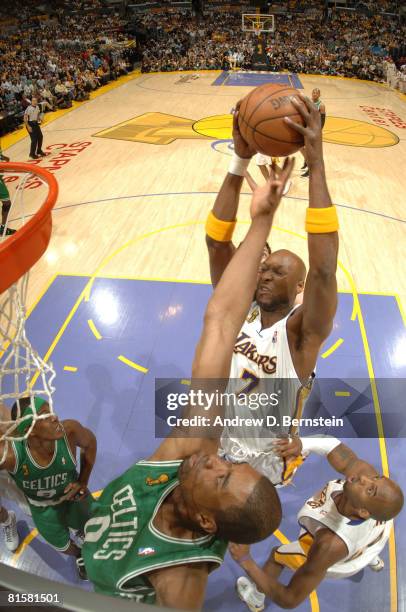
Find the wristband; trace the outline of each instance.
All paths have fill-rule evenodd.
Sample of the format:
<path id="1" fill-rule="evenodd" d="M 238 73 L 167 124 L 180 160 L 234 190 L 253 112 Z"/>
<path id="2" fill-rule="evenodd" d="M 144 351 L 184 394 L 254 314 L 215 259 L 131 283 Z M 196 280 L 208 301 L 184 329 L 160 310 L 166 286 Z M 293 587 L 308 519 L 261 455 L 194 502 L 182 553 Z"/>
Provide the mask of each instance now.
<path id="1" fill-rule="evenodd" d="M 302 453 L 309 454 L 307 453 L 313 452 L 319 455 L 326 456 L 336 448 L 341 442 L 336 438 L 327 436 L 325 437 L 306 437 L 300 438 L 302 445 Z"/>
<path id="2" fill-rule="evenodd" d="M 246 171 L 251 160 L 251 158 L 240 158 L 234 151 L 234 153 L 229 165 L 228 173 L 238 176 L 244 176 L 245 172 Z"/>
<path id="3" fill-rule="evenodd" d="M 326 208 L 307 208 L 306 215 L 305 229 L 309 233 L 313 233 L 317 234 L 322 233 L 332 233 L 338 231 L 339 227 L 337 212 L 335 206 L 331 206 Z"/>
<path id="4" fill-rule="evenodd" d="M 231 241 L 236 224 L 236 221 L 224 221 L 217 218 L 212 211 L 210 211 L 206 223 L 205 229 L 208 236 L 214 240 L 220 242 L 229 242 Z"/>

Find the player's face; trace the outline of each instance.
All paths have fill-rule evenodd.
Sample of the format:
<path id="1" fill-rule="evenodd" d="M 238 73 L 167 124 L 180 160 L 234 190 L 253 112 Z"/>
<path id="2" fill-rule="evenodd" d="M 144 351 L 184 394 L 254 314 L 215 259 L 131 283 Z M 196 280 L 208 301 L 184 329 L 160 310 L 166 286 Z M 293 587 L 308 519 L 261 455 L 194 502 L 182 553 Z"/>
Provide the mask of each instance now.
<path id="1" fill-rule="evenodd" d="M 313 102 L 317 102 L 320 96 L 320 90 L 318 89 L 314 89 L 312 92 L 312 98 Z"/>
<path id="2" fill-rule="evenodd" d="M 351 505 L 359 511 L 366 510 L 370 515 L 374 516 L 374 511 L 378 509 L 382 503 L 390 497 L 391 489 L 391 480 L 379 474 L 368 471 L 367 473 L 361 473 L 347 478 L 344 484 L 344 492 Z M 367 518 L 369 517 L 363 516 L 361 511 L 362 518 Z"/>
<path id="3" fill-rule="evenodd" d="M 262 262 L 259 272 L 256 293 L 256 301 L 264 311 L 271 311 L 282 305 L 294 304 L 297 293 L 297 282 L 295 272 L 288 255 L 277 252 L 271 254 L 266 260 Z"/>
<path id="4" fill-rule="evenodd" d="M 184 461 L 179 471 L 180 484 L 184 499 L 188 507 L 189 517 L 194 521 L 199 523 L 204 530 L 214 532 L 216 531 L 215 518 L 216 511 L 225 510 L 231 506 L 243 506 L 262 476 L 248 464 L 233 464 L 213 454 L 196 453 Z M 207 525 L 205 522 L 207 516 Z"/>
<path id="5" fill-rule="evenodd" d="M 41 408 L 38 413 L 40 415 L 49 414 L 51 415 L 48 418 L 39 420 L 34 427 L 32 433 L 38 438 L 45 441 L 51 441 L 56 440 L 62 438 L 64 434 L 63 429 L 58 418 L 55 414 L 50 414 L 49 404 L 44 404 Z"/>

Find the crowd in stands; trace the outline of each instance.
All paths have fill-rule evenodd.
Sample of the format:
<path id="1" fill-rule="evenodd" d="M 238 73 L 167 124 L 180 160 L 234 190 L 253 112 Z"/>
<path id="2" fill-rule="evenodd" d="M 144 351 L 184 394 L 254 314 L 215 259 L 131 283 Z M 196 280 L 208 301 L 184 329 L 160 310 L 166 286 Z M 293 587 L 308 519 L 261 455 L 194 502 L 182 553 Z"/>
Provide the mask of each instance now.
<path id="1" fill-rule="evenodd" d="M 88 99 L 90 92 L 132 69 L 132 48 L 127 46 L 127 37 L 123 31 L 125 21 L 119 15 L 102 15 L 100 0 L 73 0 L 65 3 L 57 0 L 45 14 L 43 1 L 37 15 L 34 9 L 36 2 L 28 3 L 22 0 L 2 0 L 0 19 L 0 115 L 2 119 L 0 129 L 5 133 L 21 124 L 23 113 L 33 97 L 37 96 L 42 112 L 71 107 L 73 100 L 82 101 Z"/>
<path id="2" fill-rule="evenodd" d="M 400 0 L 347 0 L 346 10 L 331 7 L 323 0 L 271 0 L 275 15 L 275 31 L 265 33 L 260 39 L 253 33 L 241 31 L 241 6 L 232 12 L 224 12 L 207 0 L 204 10 L 194 15 L 190 9 L 165 8 L 137 14 L 136 30 L 141 46 L 142 72 L 214 69 L 226 70 L 236 65 L 243 70 L 257 68 L 260 42 L 263 52 L 264 67 L 270 70 L 355 77 L 376 81 L 385 81 L 389 57 L 394 60 L 396 69 L 406 72 L 405 21 Z M 15 0 L 0 0 L 0 133 L 12 129 L 21 123 L 22 116 L 32 97 L 37 97 L 43 112 L 71 106 L 73 100 L 84 101 L 92 91 L 132 69 L 135 55 L 134 47 L 129 47 L 129 22 L 132 18 L 126 11 L 126 2 L 116 8 L 107 7 L 105 0 Z"/>
<path id="3" fill-rule="evenodd" d="M 399 65 L 404 64 L 404 45 L 406 30 L 399 20 L 399 4 L 392 0 L 384 0 L 378 4 L 367 1 L 356 11 L 330 10 L 326 12 L 324 3 L 289 0 L 286 14 L 276 14 L 275 33 L 265 33 L 264 43 L 267 51 L 266 62 L 269 70 L 298 72 L 355 77 L 377 81 L 385 81 L 383 58 L 398 53 Z M 241 69 L 251 69 L 255 67 L 255 50 L 258 40 L 255 34 L 241 32 L 241 13 L 217 13 L 206 9 L 204 17 L 194 21 L 187 13 L 170 14 L 165 16 L 149 14 L 142 17 L 142 24 L 148 34 L 143 53 L 142 71 L 146 72 L 179 70 L 230 69 L 230 57 L 237 53 Z M 394 16 L 383 13 L 383 11 L 394 11 Z M 380 12 L 372 11 L 372 5 Z"/>

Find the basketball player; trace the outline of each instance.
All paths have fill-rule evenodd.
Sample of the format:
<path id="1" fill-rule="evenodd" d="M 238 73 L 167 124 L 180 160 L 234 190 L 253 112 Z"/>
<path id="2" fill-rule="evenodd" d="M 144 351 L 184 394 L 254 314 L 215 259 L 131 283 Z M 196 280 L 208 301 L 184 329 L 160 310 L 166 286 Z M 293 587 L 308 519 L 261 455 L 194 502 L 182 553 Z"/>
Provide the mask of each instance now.
<path id="1" fill-rule="evenodd" d="M 76 557 L 78 573 L 81 578 L 86 578 L 79 547 L 70 539 L 69 527 L 81 531 L 88 517 L 92 499 L 88 492 L 87 485 L 96 457 L 96 439 L 93 433 L 75 420 L 66 420 L 61 423 L 55 414 L 50 414 L 48 418 L 37 421 L 27 439 L 9 442 L 6 457 L 0 468 L 7 470 L 25 496 L 30 508 L 34 524 L 44 539 L 59 552 Z M 21 437 L 32 424 L 33 411 L 28 397 L 20 400 L 21 416 L 32 416 L 19 424 L 16 430 Z M 50 413 L 49 406 L 41 397 L 34 397 L 35 412 L 39 415 Z M 78 446 L 81 452 L 80 475 L 77 474 L 76 453 Z M 11 415 L 14 421 L 17 416 L 17 403 L 12 406 Z M 0 457 L 3 455 L 5 442 L 0 442 Z"/>
<path id="2" fill-rule="evenodd" d="M 173 432 L 147 461 L 140 461 L 106 487 L 91 518 L 85 526 L 85 542 L 82 549 L 87 573 L 96 590 L 105 594 L 124 596 L 139 601 L 184 609 L 201 609 L 209 573 L 222 563 L 228 540 L 243 542 L 255 542 L 269 536 L 280 524 L 281 512 L 279 498 L 273 485 L 248 464 L 233 464 L 217 456 L 219 432 L 197 431 L 186 423 L 184 428 Z M 192 372 L 192 386 L 199 379 L 206 379 L 223 389 L 220 379 L 228 379 L 234 344 L 250 304 L 256 283 L 256 274 L 273 218 L 293 166 L 292 160 L 287 160 L 278 182 L 273 178 L 254 192 L 251 211 L 253 219 L 245 239 L 230 262 L 207 306 L 201 339 L 196 349 Z M 202 414 L 189 405 L 186 415 Z"/>
<path id="3" fill-rule="evenodd" d="M 245 570 L 255 584 L 243 576 L 237 580 L 237 589 L 240 597 L 252 611 L 260 612 L 264 609 L 265 595 L 282 608 L 295 608 L 308 597 L 324 578 L 344 578 L 352 576 L 368 566 L 375 571 L 383 570 L 384 564 L 379 555 L 386 543 L 393 527 L 393 519 L 401 510 L 404 502 L 403 493 L 394 481 L 379 474 L 372 465 L 358 458 L 352 450 L 335 438 L 303 438 L 299 443 L 307 453 L 313 451 L 325 456 L 333 468 L 345 475 L 345 479 L 330 481 L 323 489 L 307 500 L 299 512 L 298 519 L 301 530 L 297 541 L 274 548 L 263 569 L 259 568 L 250 556 L 248 546 L 231 545 L 230 550 L 233 557 Z M 279 582 L 278 578 L 284 567 L 295 571 L 287 587 Z M 279 446 L 282 456 L 289 452 L 289 443 L 282 441 Z"/>
<path id="4" fill-rule="evenodd" d="M 277 407 L 276 421 L 281 422 L 283 416 L 300 417 L 320 348 L 330 332 L 336 310 L 337 298 L 336 272 L 338 245 L 338 223 L 335 209 L 332 205 L 325 177 L 320 121 L 317 107 L 305 96 L 293 102 L 304 119 L 305 127 L 297 125 L 289 119 L 284 119 L 303 136 L 307 148 L 308 164 L 312 171 L 310 178 L 310 196 L 306 225 L 310 266 L 305 288 L 306 269 L 304 262 L 295 254 L 287 250 L 275 251 L 262 263 L 257 284 L 256 296 L 235 344 L 229 381 L 236 387 L 241 378 L 251 385 L 251 391 L 279 389 L 283 380 L 283 393 Z M 232 239 L 243 178 L 254 152 L 244 141 L 238 128 L 238 107 L 234 115 L 233 132 L 235 154 L 206 225 L 206 238 L 209 254 L 211 278 L 214 287 L 219 282 L 225 268 L 236 252 Z M 225 428 L 220 451 L 232 461 L 246 461 L 270 479 L 275 486 L 288 483 L 300 461 L 283 461 L 275 454 L 272 443 L 273 438 L 292 433 L 291 429 L 278 427 L 266 429 L 259 427 L 255 432 L 252 427 L 249 432 L 241 428 L 236 432 L 230 428 Z M 254 416 L 247 407 L 234 404 L 230 408 L 230 417 Z M 303 293 L 303 304 L 294 306 L 299 293 Z"/>
<path id="5" fill-rule="evenodd" d="M 265 180 L 269 180 L 270 174 L 268 166 L 272 166 L 277 176 L 282 172 L 282 168 L 279 166 L 280 160 L 278 157 L 272 157 L 258 153 L 257 153 L 255 157 L 255 162 L 265 179 Z M 251 189 L 254 190 L 254 185 L 251 176 L 247 170 L 245 177 Z M 290 178 L 284 189 L 283 195 L 287 194 L 292 184 L 292 180 Z"/>
<path id="6" fill-rule="evenodd" d="M 2 206 L 1 216 L 0 233 L 1 237 L 4 233 L 5 227 L 8 216 L 11 206 L 10 195 L 8 190 L 4 182 L 2 175 L 0 173 L 0 199 Z M 8 157 L 3 155 L 0 148 L 0 161 L 11 161 Z M 6 235 L 10 235 L 14 234 L 16 230 L 10 229 L 12 228 L 7 228 Z"/>
<path id="7" fill-rule="evenodd" d="M 321 93 L 319 88 L 314 88 L 312 91 L 312 100 L 315 105 L 319 111 L 321 119 L 321 129 L 323 129 L 325 123 L 326 117 L 326 110 L 325 105 L 320 98 Z M 304 158 L 304 163 L 301 169 L 306 171 L 300 176 L 305 177 L 309 177 L 309 169 L 307 164 L 305 147 L 301 148 L 301 152 Z"/>
<path id="8" fill-rule="evenodd" d="M 0 497 L 0 523 L 3 533 L 6 547 L 10 552 L 14 552 L 18 548 L 19 542 L 19 538 L 17 528 L 16 516 L 14 511 L 8 511 L 3 504 L 2 497 Z M 18 490 L 16 486 L 10 482 L 10 478 L 5 470 L 0 470 L 0 494 L 10 500 L 25 504 L 25 499 L 22 493 Z M 4 433 L 6 428 L 1 426 L 1 421 L 10 421 L 10 413 L 4 404 L 0 403 L 0 436 Z"/>

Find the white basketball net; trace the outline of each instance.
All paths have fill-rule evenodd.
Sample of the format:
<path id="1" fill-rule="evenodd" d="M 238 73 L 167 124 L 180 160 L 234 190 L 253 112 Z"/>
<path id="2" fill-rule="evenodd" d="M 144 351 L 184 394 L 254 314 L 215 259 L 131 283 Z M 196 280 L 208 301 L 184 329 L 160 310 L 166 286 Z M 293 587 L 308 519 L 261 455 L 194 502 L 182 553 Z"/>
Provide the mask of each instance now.
<path id="1" fill-rule="evenodd" d="M 5 460 L 8 450 L 8 440 L 21 440 L 27 438 L 38 420 L 48 418 L 53 412 L 52 394 L 55 390 L 53 383 L 55 376 L 55 372 L 51 364 L 45 362 L 31 344 L 26 333 L 26 303 L 29 278 L 29 271 L 20 279 L 0 296 L 0 456 L 0 465 Z M 6 224 L 11 225 L 9 219 L 18 219 L 20 227 L 26 222 L 27 212 L 24 206 L 24 188 L 27 181 L 32 175 L 27 173 L 19 173 L 10 170 L 9 174 L 19 175 L 18 184 L 11 194 L 11 207 Z M 38 416 L 34 404 L 34 396 L 39 396 L 50 405 L 50 413 Z M 33 415 L 21 416 L 22 412 L 19 399 L 29 397 Z M 26 421 L 30 423 L 32 418 L 32 423 L 24 435 L 16 431 L 19 423 Z M 8 411 L 15 402 L 17 406 L 16 419 L 12 420 Z M 0 237 L 0 241 L 9 239 L 4 233 Z M 7 176 L 7 171 L 1 170 L 0 175 Z M 12 225 L 14 229 L 18 229 L 15 220 Z"/>

